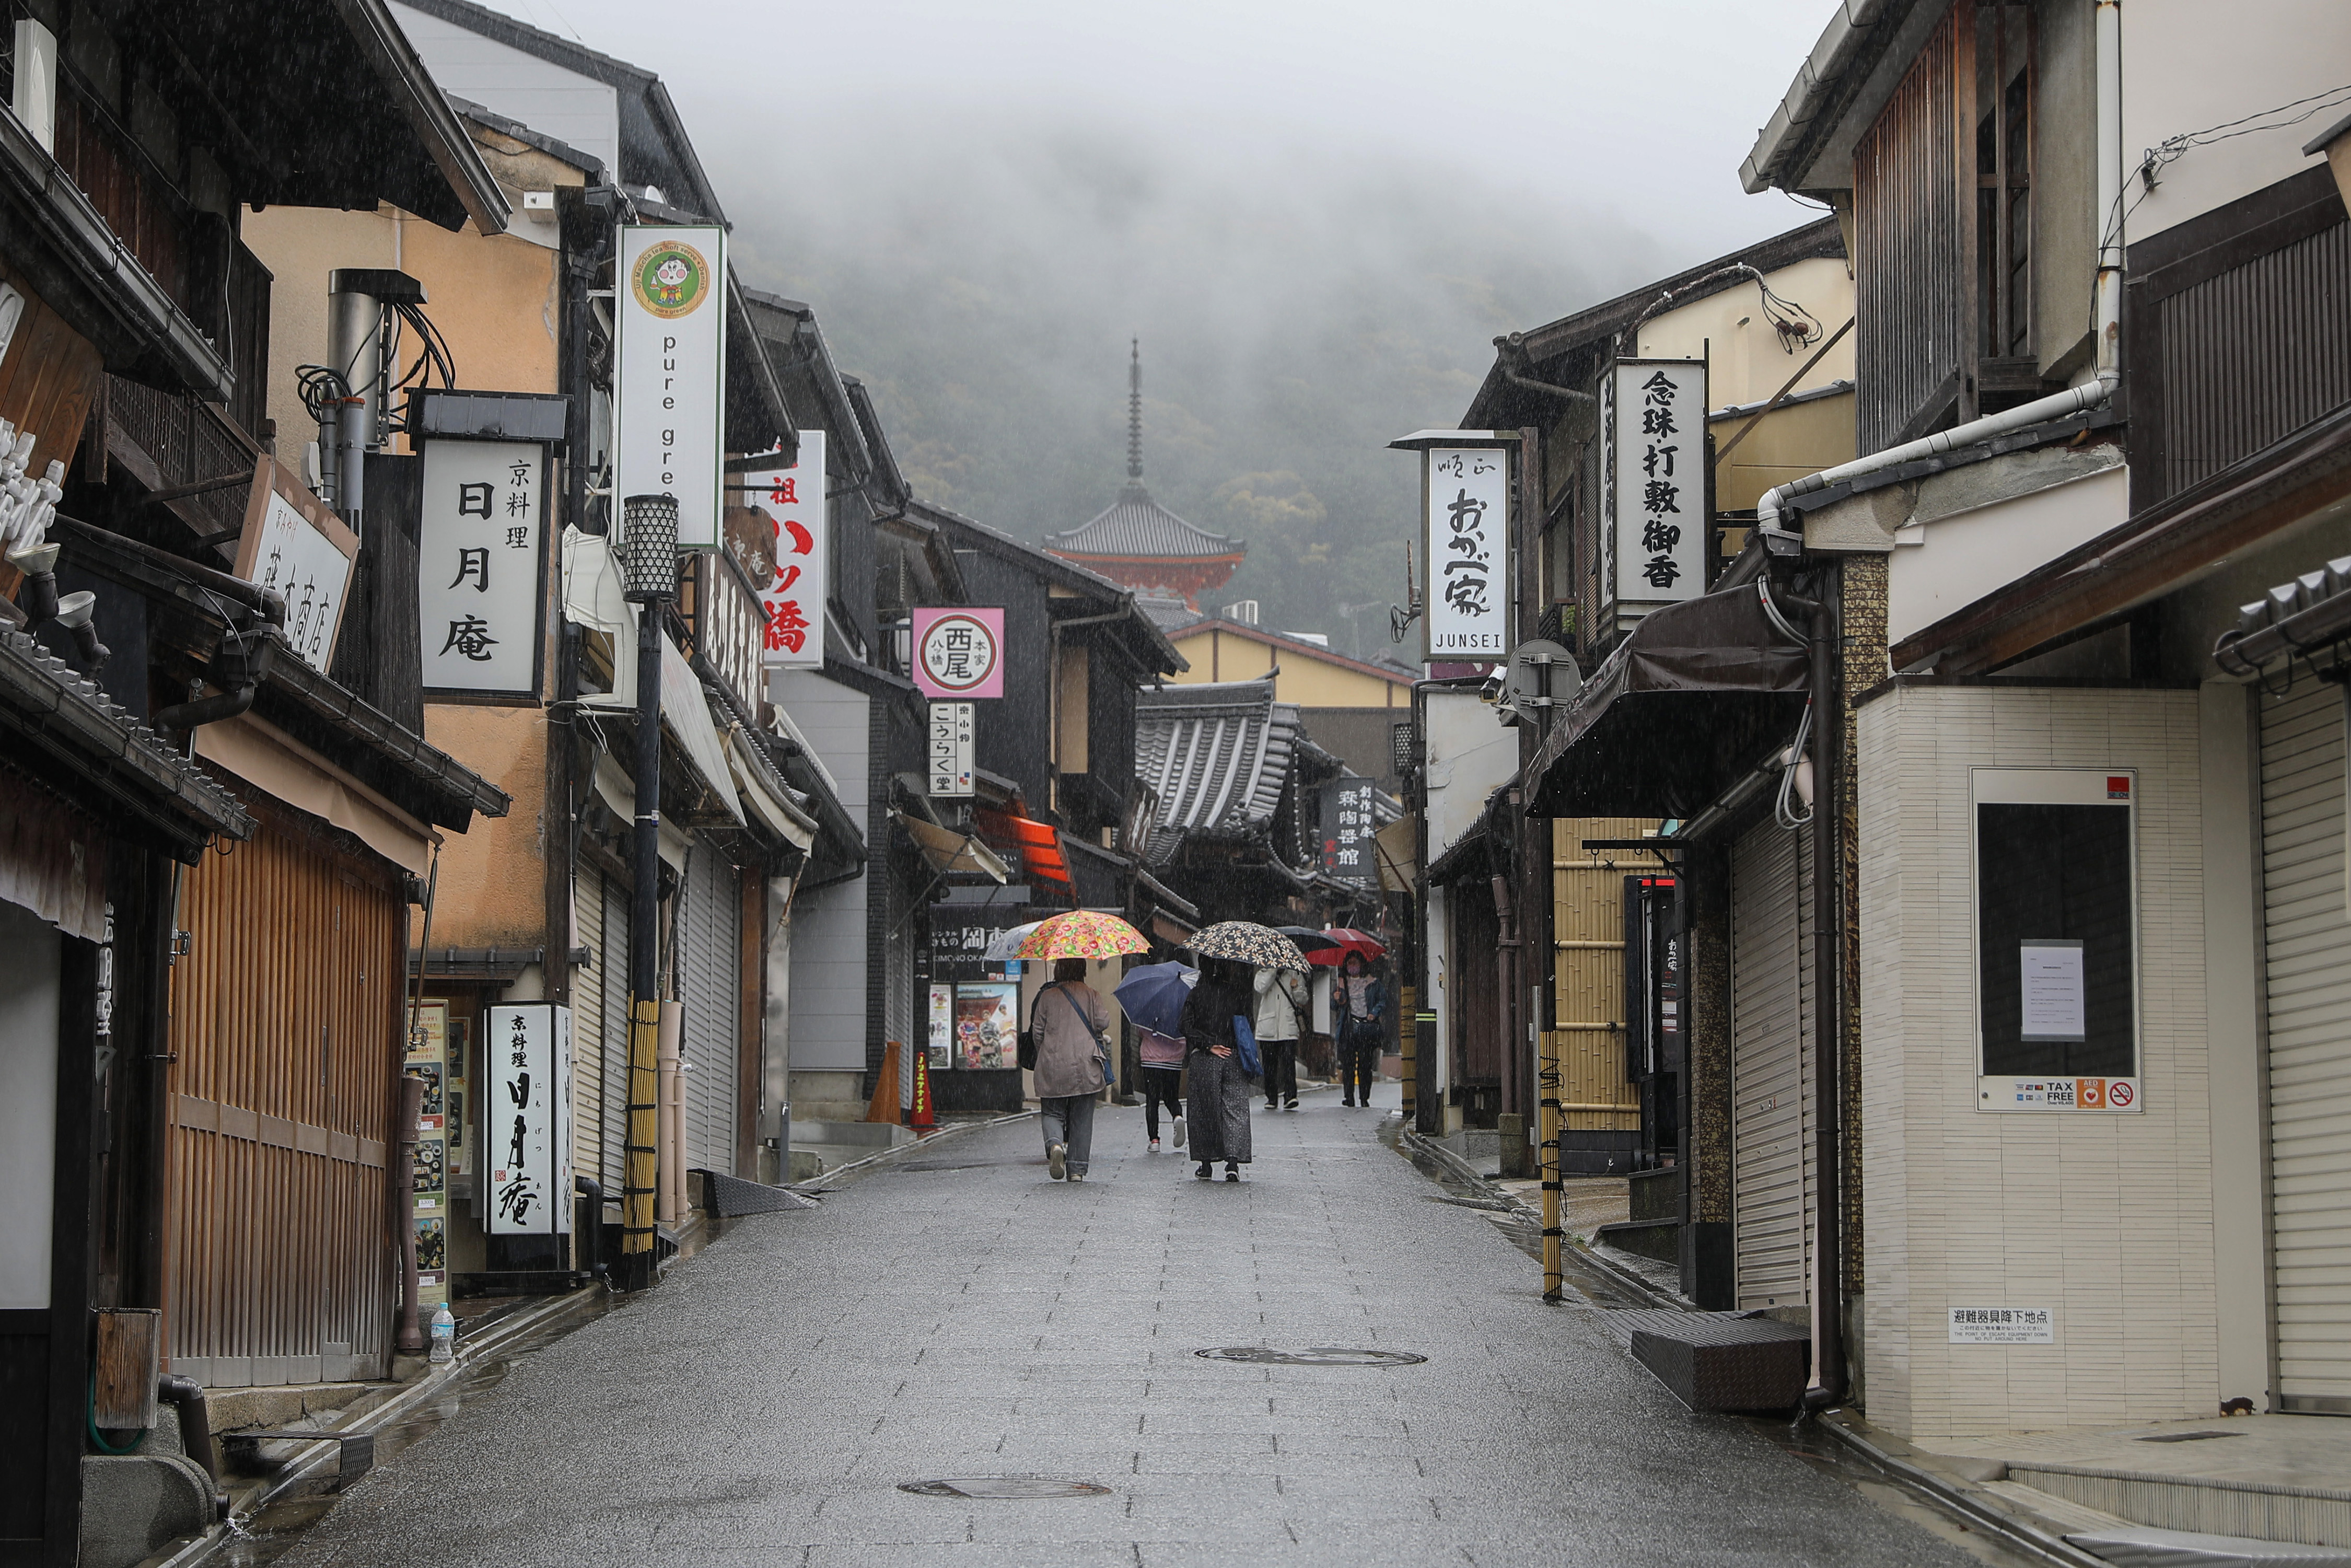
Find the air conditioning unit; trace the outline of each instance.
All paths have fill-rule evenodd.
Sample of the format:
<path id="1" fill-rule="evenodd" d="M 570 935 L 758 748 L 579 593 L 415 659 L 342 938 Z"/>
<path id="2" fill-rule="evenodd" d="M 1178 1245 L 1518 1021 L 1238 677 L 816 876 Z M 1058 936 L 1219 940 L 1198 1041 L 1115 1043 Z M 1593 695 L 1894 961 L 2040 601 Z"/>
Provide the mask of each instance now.
<path id="1" fill-rule="evenodd" d="M 1254 599 L 1234 602 L 1222 607 L 1221 613 L 1225 618 L 1245 624 L 1255 625 L 1259 623 L 1259 602 Z"/>

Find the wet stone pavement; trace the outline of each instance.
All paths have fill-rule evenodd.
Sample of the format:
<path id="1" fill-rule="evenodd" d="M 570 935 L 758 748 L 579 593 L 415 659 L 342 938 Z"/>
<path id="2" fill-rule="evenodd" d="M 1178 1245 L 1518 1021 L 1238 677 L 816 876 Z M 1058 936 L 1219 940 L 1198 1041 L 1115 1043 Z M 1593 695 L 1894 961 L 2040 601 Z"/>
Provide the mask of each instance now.
<path id="1" fill-rule="evenodd" d="M 1782 1447 L 1769 1424 L 1687 1412 L 1609 1337 L 1591 1305 L 1545 1306 L 1538 1268 L 1477 1210 L 1431 1201 L 1439 1190 L 1377 1135 L 1380 1116 L 1313 1093 L 1299 1113 L 1258 1116 L 1257 1162 L 1245 1184 L 1196 1182 L 1184 1155 L 1145 1153 L 1139 1110 L 1103 1109 L 1085 1184 L 1050 1182 L 1032 1121 L 967 1134 L 836 1192 L 817 1210 L 741 1220 L 663 1284 L 520 1360 L 428 1437 L 357 1484 L 281 1562 L 290 1565 L 873 1565 L 1330 1563 L 1966 1564 L 1977 1560 Z M 1419 1365 L 1280 1365 L 1201 1359 L 1200 1348 L 1352 1346 L 1426 1355 Z M 900 1483 L 975 1477 L 1045 1477 L 1095 1482 L 1099 1495 L 1046 1499 L 913 1495 Z"/>

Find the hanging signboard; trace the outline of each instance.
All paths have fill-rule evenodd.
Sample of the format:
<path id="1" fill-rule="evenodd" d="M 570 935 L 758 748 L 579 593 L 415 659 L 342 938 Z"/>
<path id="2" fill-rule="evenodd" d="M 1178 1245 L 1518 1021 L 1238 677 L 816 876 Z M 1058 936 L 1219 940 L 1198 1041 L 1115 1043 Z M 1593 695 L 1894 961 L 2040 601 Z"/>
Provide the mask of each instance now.
<path id="1" fill-rule="evenodd" d="M 487 1179 L 477 1183 L 477 1200 L 486 1233 L 492 1235 L 568 1235 L 570 1230 L 570 1010 L 566 1007 L 534 1002 L 493 1008 L 480 1047 L 480 1146 L 478 1166 Z"/>
<path id="2" fill-rule="evenodd" d="M 1709 501 L 1706 454 L 1707 366 L 1703 360 L 1620 360 L 1604 382 L 1603 436 L 1610 447 L 1604 459 L 1604 580 L 1620 612 L 1618 625 L 1636 621 L 1656 607 L 1698 597 L 1705 591 Z"/>
<path id="3" fill-rule="evenodd" d="M 820 669 L 824 657 L 824 619 L 829 577 L 829 538 L 825 480 L 825 432 L 812 429 L 800 432 L 798 462 L 789 466 L 754 470 L 740 476 L 734 494 L 742 503 L 752 535 L 737 553 L 759 590 L 763 617 L 761 663 L 769 667 Z"/>
<path id="4" fill-rule="evenodd" d="M 1481 662 L 1506 659 L 1510 651 L 1510 455 L 1507 446 L 1432 444 L 1424 451 L 1424 662 Z"/>
<path id="5" fill-rule="evenodd" d="M 1358 886 L 1370 887 L 1377 885 L 1377 868 L 1372 841 L 1375 827 L 1374 816 L 1374 783 L 1368 779 L 1343 778 L 1324 785 L 1322 808 L 1322 869 L 1334 879 Z"/>
<path id="6" fill-rule="evenodd" d="M 285 636 L 290 648 L 316 671 L 325 674 L 331 661 L 360 545 L 357 535 L 303 485 L 266 455 L 256 459 L 235 575 L 283 597 L 286 606 Z"/>
<path id="7" fill-rule="evenodd" d="M 716 549 L 721 540 L 726 256 L 723 228 L 622 225 L 616 310 L 614 495 L 668 494 L 679 504 L 678 544 L 685 549 Z"/>
<path id="8" fill-rule="evenodd" d="M 942 699 L 998 698 L 1003 695 L 1004 611 L 1000 608 L 967 607 L 915 607 L 911 613 L 911 634 L 914 653 L 912 677 L 926 696 Z"/>
<path id="9" fill-rule="evenodd" d="M 935 701 L 929 704 L 929 795 L 943 798 L 974 796 L 975 739 L 974 703 Z"/>
<path id="10" fill-rule="evenodd" d="M 548 448 L 540 443 L 437 438 L 423 442 L 417 594 L 423 684 L 427 692 L 502 696 L 535 701 L 543 670 Z"/>

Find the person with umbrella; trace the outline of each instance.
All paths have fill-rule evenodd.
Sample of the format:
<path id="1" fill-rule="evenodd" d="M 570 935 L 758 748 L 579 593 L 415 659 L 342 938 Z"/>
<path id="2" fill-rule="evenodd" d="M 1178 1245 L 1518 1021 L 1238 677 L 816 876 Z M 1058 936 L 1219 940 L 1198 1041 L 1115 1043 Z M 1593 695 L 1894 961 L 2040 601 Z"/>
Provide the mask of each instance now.
<path id="1" fill-rule="evenodd" d="M 1171 1114 L 1174 1147 L 1185 1147 L 1186 1133 L 1181 1092 L 1186 1048 L 1181 1033 L 1180 1011 L 1200 973 L 1187 965 L 1174 962 L 1139 967 L 1129 971 L 1113 990 L 1118 1003 L 1140 1033 L 1138 1045 L 1149 1150 L 1159 1152 L 1162 1108 Z"/>
<path id="2" fill-rule="evenodd" d="M 1304 980 L 1288 970 L 1260 967 L 1254 971 L 1253 988 L 1256 997 L 1254 1028 L 1261 1056 L 1267 1110 L 1280 1109 L 1285 1097 L 1288 1111 L 1299 1109 L 1295 1056 L 1310 999 Z"/>
<path id="3" fill-rule="evenodd" d="M 1338 1013 L 1340 1069 L 1343 1106 L 1368 1106 L 1384 1040 L 1384 989 L 1378 977 L 1369 971 L 1361 950 L 1348 951 L 1333 996 Z"/>
<path id="4" fill-rule="evenodd" d="M 1146 950 L 1147 943 L 1124 921 L 1093 911 L 1077 911 L 1043 921 L 1016 951 L 1021 958 L 1054 959 L 1053 981 L 1040 991 L 1031 1007 L 1030 1037 L 1034 1046 L 1034 1079 L 1050 1173 L 1053 1179 L 1082 1182 L 1089 1167 L 1092 1128 L 1096 1100 L 1113 1074 L 1107 1031 L 1111 1019 L 1107 1004 L 1086 984 L 1087 962 Z"/>
<path id="5" fill-rule="evenodd" d="M 1250 922 L 1225 920 L 1193 935 L 1186 946 L 1202 959 L 1202 977 L 1180 1011 L 1181 1030 L 1186 1045 L 1191 1107 L 1190 1130 L 1197 1178 L 1211 1179 L 1214 1163 L 1222 1159 L 1228 1182 L 1240 1181 L 1240 1166 L 1252 1162 L 1249 1103 L 1257 1072 L 1244 1060 L 1254 1053 L 1254 969 L 1264 967 L 1302 972 L 1308 967 L 1296 946 L 1270 928 Z M 1239 1030 L 1249 1030 L 1250 1037 L 1245 1043 Z"/>

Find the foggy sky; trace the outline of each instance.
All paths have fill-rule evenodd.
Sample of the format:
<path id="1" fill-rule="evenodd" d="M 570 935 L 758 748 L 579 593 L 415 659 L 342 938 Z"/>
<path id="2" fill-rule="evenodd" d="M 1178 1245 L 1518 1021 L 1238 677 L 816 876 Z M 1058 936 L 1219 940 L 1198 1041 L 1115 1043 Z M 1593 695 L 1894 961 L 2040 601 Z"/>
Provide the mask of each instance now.
<path id="1" fill-rule="evenodd" d="M 1123 477 L 1126 342 L 1144 340 L 1146 481 L 1158 499 L 1201 526 L 1249 538 L 1250 559 L 1219 600 L 1259 597 L 1269 623 L 1354 638 L 1334 606 L 1397 599 L 1417 487 L 1410 458 L 1381 449 L 1389 436 L 1458 420 L 1503 330 L 1531 327 L 1818 214 L 1780 196 L 1744 196 L 1735 172 L 1830 13 L 1828 0 L 1693 4 L 1499 1 L 1471 13 L 1389 0 L 1097 4 L 891 0 L 815 6 L 715 0 L 679 13 L 602 0 L 493 0 L 501 10 L 662 75 L 735 225 L 735 266 L 747 282 L 811 301 L 841 367 L 868 380 L 901 462 L 928 497 L 1026 538 L 1077 526 L 1109 502 Z M 1387 643 L 1376 612 L 1359 621 L 1365 653 Z"/>

